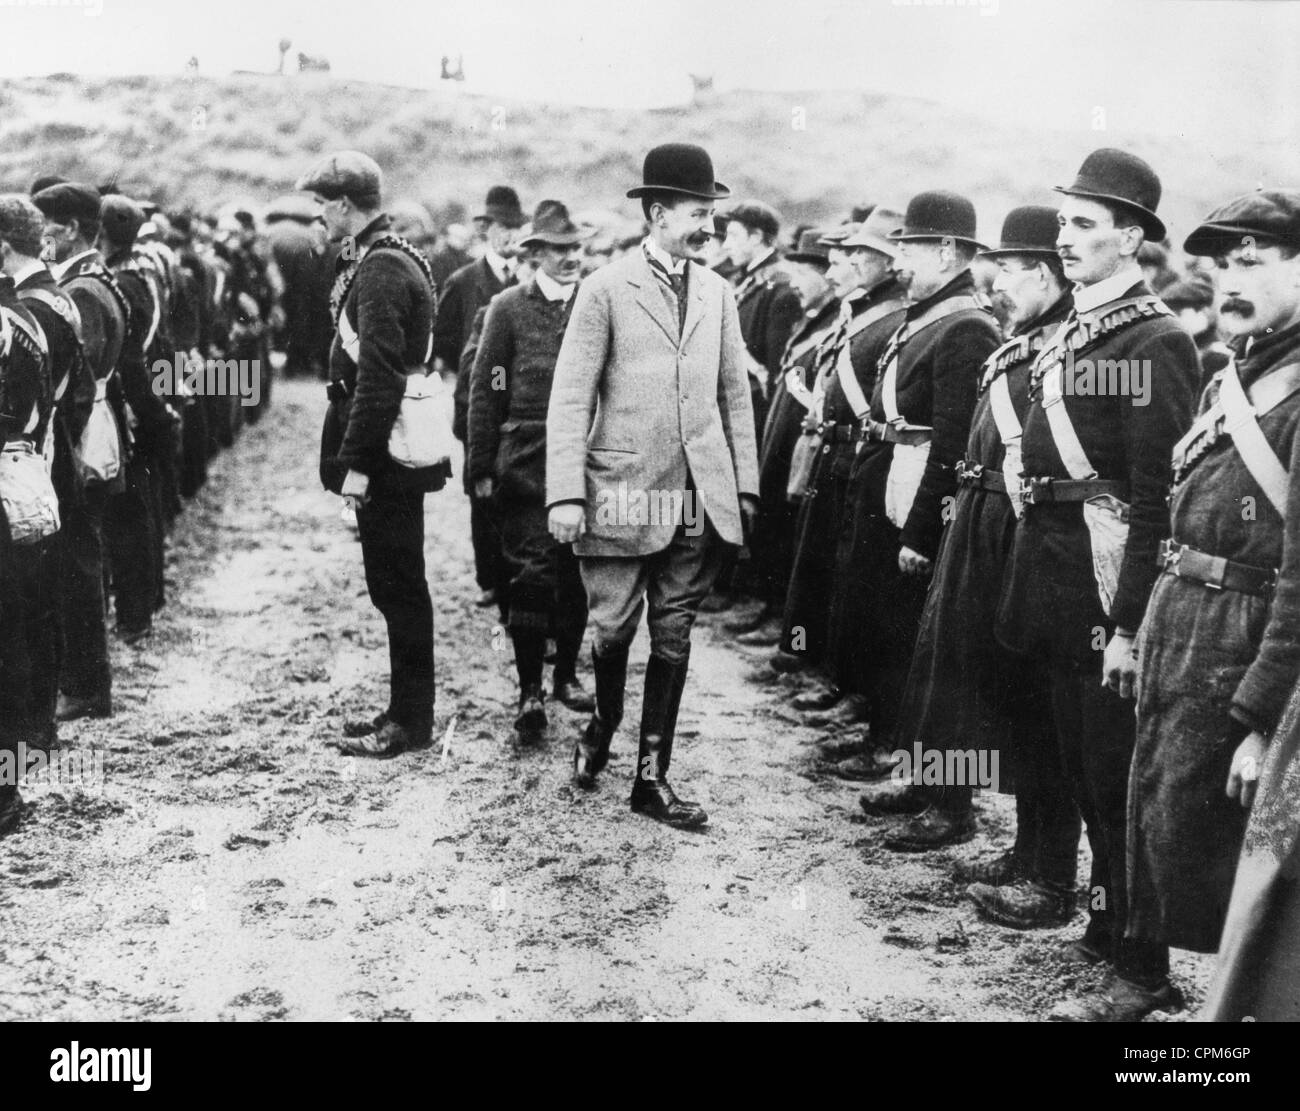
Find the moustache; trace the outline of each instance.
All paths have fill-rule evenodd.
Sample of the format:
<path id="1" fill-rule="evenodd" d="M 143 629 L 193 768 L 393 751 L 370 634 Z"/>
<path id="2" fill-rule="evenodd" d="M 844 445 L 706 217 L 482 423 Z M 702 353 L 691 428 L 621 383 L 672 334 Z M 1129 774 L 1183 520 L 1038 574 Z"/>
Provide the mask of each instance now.
<path id="1" fill-rule="evenodd" d="M 697 233 L 687 237 L 686 242 L 692 246 L 697 248 L 702 247 L 713 237 L 706 233 Z"/>
<path id="2" fill-rule="evenodd" d="M 1220 309 L 1221 314 L 1230 313 L 1247 319 L 1255 314 L 1255 306 L 1250 302 L 1240 298 L 1228 298 L 1223 303 Z"/>

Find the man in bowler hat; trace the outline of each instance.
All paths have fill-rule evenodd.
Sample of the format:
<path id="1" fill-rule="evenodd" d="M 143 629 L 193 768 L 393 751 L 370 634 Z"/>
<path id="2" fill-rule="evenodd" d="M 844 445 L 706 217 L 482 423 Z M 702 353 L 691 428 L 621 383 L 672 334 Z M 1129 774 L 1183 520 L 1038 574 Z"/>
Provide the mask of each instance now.
<path id="1" fill-rule="evenodd" d="M 730 192 L 714 179 L 711 157 L 697 145 L 673 143 L 651 149 L 644 162 L 642 183 L 627 195 L 640 199 L 650 230 L 640 249 L 590 275 L 579 291 L 556 367 L 547 425 L 547 496 L 552 534 L 562 543 L 574 542 L 589 603 L 597 708 L 575 748 L 575 779 L 588 787 L 608 760 L 610 744 L 623 714 L 628 649 L 647 601 L 651 651 L 647 665 L 635 783 L 631 809 L 678 828 L 693 828 L 708 821 L 703 807 L 678 798 L 667 780 L 678 713 L 688 668 L 691 627 L 729 546 L 741 545 L 757 511 L 758 472 L 744 348 L 733 291 L 718 275 L 698 263 L 713 228 L 714 202 Z"/>

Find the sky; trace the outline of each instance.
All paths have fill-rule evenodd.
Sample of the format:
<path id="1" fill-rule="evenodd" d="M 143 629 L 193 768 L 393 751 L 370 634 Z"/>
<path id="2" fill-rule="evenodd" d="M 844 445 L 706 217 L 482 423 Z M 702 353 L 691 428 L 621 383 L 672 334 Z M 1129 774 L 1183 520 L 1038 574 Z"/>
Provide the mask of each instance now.
<path id="1" fill-rule="evenodd" d="M 467 80 L 459 89 L 511 99 L 641 108 L 685 103 L 690 95 L 692 73 L 712 76 L 718 89 L 852 89 L 920 97 L 1035 126 L 1090 130 L 1099 110 L 1113 126 L 1207 138 L 1228 127 L 1247 138 L 1300 143 L 1300 0 L 483 0 L 367 0 L 362 5 L 303 0 L 0 0 L 0 77 L 65 72 L 84 74 L 181 73 L 192 54 L 208 74 L 275 69 L 282 36 L 298 51 L 329 58 L 334 76 L 421 87 L 437 85 L 441 55 L 463 55 Z"/>

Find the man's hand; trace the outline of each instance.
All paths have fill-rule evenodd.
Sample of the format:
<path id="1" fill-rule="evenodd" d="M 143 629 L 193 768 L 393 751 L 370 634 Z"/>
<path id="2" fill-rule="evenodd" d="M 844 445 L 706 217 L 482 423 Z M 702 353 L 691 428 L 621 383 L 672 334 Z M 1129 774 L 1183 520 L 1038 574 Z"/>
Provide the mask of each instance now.
<path id="1" fill-rule="evenodd" d="M 477 480 L 474 485 L 474 495 L 476 499 L 483 500 L 490 499 L 494 491 L 494 480 L 490 475 Z"/>
<path id="2" fill-rule="evenodd" d="M 1137 672 L 1137 653 L 1134 635 L 1117 629 L 1104 650 L 1102 686 L 1107 687 L 1126 699 L 1133 699 Z"/>
<path id="3" fill-rule="evenodd" d="M 570 543 L 577 540 L 586 530 L 584 506 L 579 503 L 562 503 L 551 508 L 548 515 L 548 527 L 551 534 L 559 543 Z"/>
<path id="4" fill-rule="evenodd" d="M 1235 751 L 1225 792 L 1229 798 L 1238 799 L 1244 809 L 1249 809 L 1253 802 L 1266 748 L 1266 742 L 1261 732 L 1253 731 L 1245 737 Z"/>
<path id="5" fill-rule="evenodd" d="M 354 512 L 369 500 L 368 490 L 369 476 L 350 469 L 347 474 L 343 483 L 341 492 L 345 501 Z"/>
<path id="6" fill-rule="evenodd" d="M 759 504 L 757 498 L 749 494 L 741 494 L 739 498 L 739 505 L 742 521 L 742 536 L 746 543 L 752 537 L 757 521 L 759 513 Z"/>
<path id="7" fill-rule="evenodd" d="M 898 564 L 901 572 L 905 574 L 919 577 L 928 576 L 933 568 L 932 560 L 905 546 L 899 552 Z"/>

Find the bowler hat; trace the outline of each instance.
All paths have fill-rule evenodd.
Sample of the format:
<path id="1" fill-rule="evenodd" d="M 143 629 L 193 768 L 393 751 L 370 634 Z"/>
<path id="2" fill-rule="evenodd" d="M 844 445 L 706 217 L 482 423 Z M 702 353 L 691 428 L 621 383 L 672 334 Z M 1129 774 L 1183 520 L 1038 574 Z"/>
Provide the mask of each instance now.
<path id="1" fill-rule="evenodd" d="M 1111 148 L 1105 148 L 1092 152 L 1084 161 L 1070 187 L 1054 187 L 1055 191 L 1068 195 L 1122 204 L 1135 213 L 1148 239 L 1158 241 L 1166 236 L 1166 227 L 1155 212 L 1161 196 L 1161 182 L 1152 167 L 1142 159 L 1125 151 Z"/>
<path id="2" fill-rule="evenodd" d="M 802 232 L 795 249 L 785 255 L 786 261 L 811 265 L 824 269 L 829 266 L 829 248 L 823 241 L 823 231 L 814 228 Z"/>
<path id="3" fill-rule="evenodd" d="M 627 191 L 628 198 L 640 197 L 648 193 L 668 192 L 714 200 L 730 197 L 730 189 L 715 180 L 712 162 L 708 152 L 696 145 L 681 143 L 667 143 L 651 149 L 645 157 L 643 167 L 643 184 Z"/>
<path id="4" fill-rule="evenodd" d="M 572 246 L 581 242 L 585 237 L 578 225 L 573 222 L 565 205 L 557 200 L 543 200 L 538 204 L 531 222 L 531 230 L 519 240 L 517 245 L 522 248 L 534 245 Z"/>
<path id="5" fill-rule="evenodd" d="M 82 223 L 99 223 L 101 196 L 92 186 L 73 182 L 60 182 L 39 191 L 32 198 L 33 202 L 48 219 L 61 223 L 74 219 Z"/>
<path id="6" fill-rule="evenodd" d="M 1015 208 L 1008 213 L 1003 223 L 1000 244 L 996 247 L 987 249 L 981 253 L 987 257 L 1013 254 L 1057 256 L 1056 240 L 1059 228 L 1057 208 L 1035 204 Z"/>
<path id="7" fill-rule="evenodd" d="M 495 185 L 488 190 L 483 208 L 473 216 L 473 220 L 486 220 L 499 223 L 508 228 L 521 228 L 528 220 L 522 208 L 518 195 L 514 189 L 506 185 Z"/>
<path id="8" fill-rule="evenodd" d="M 1262 241 L 1300 246 L 1300 190 L 1261 190 L 1237 197 L 1216 209 L 1187 237 L 1183 249 L 1192 255 L 1213 255 L 1224 254 L 1245 242 L 1248 236 L 1251 242 Z"/>
<path id="9" fill-rule="evenodd" d="M 914 196 L 908 204 L 903 227 L 888 237 L 894 241 L 948 239 L 961 240 L 981 249 L 985 246 L 976 239 L 976 216 L 974 206 L 967 198 L 952 192 L 939 190 L 923 192 Z"/>
<path id="10" fill-rule="evenodd" d="M 889 205 L 876 205 L 855 232 L 844 239 L 839 245 L 843 249 L 866 248 L 876 251 L 892 259 L 897 256 L 897 246 L 890 240 L 904 222 L 904 216 Z"/>
<path id="11" fill-rule="evenodd" d="M 139 205 L 129 197 L 121 194 L 111 194 L 103 198 L 101 208 L 100 217 L 103 234 L 108 241 L 115 246 L 126 247 L 134 243 L 141 227 L 145 222 L 145 214 Z"/>
<path id="12" fill-rule="evenodd" d="M 329 154 L 319 161 L 296 182 L 296 190 L 312 192 L 329 201 L 345 196 L 361 205 L 378 206 L 382 189 L 382 171 L 373 159 L 360 151 L 342 151 Z"/>

